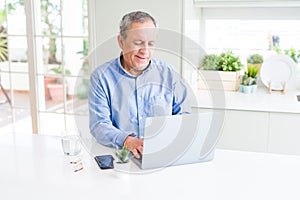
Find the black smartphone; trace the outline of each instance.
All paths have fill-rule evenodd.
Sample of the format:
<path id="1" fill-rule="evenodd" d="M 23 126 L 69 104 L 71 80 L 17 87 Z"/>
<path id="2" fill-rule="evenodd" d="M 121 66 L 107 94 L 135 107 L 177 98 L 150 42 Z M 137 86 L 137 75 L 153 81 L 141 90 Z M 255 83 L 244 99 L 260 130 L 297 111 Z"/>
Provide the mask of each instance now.
<path id="1" fill-rule="evenodd" d="M 95 156 L 94 158 L 96 161 L 98 165 L 101 169 L 113 169 L 114 167 L 114 162 L 113 164 L 114 159 L 112 155 L 103 155 L 99 156 Z"/>

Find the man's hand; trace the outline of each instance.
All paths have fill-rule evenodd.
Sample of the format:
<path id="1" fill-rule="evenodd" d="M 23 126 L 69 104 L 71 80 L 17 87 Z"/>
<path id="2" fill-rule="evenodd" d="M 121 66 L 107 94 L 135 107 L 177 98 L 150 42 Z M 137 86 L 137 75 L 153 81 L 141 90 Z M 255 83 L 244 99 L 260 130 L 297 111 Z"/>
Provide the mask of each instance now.
<path id="1" fill-rule="evenodd" d="M 136 158 L 140 158 L 139 152 L 140 153 L 142 154 L 143 148 L 143 140 L 141 139 L 130 136 L 129 136 L 125 139 L 124 144 L 124 146 L 130 150 Z"/>

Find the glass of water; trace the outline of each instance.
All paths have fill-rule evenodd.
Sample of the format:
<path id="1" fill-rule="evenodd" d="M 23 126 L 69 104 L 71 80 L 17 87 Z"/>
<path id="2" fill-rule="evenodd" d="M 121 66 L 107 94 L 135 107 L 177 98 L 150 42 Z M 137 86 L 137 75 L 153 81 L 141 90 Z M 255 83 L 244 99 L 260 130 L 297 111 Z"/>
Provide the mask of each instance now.
<path id="1" fill-rule="evenodd" d="M 77 131 L 75 130 L 64 130 L 62 133 L 62 139 L 61 137 L 63 151 L 65 155 L 75 156 L 79 154 L 81 150 L 81 143 L 79 135 Z"/>

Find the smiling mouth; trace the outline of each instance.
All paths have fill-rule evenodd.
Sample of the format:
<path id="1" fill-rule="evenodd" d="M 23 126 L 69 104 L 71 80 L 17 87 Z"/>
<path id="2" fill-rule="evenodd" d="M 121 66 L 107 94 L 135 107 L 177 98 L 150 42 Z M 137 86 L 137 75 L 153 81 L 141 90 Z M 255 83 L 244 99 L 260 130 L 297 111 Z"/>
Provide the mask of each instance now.
<path id="1" fill-rule="evenodd" d="M 148 58 L 146 57 L 141 57 L 137 55 L 135 56 L 140 60 L 146 60 Z"/>

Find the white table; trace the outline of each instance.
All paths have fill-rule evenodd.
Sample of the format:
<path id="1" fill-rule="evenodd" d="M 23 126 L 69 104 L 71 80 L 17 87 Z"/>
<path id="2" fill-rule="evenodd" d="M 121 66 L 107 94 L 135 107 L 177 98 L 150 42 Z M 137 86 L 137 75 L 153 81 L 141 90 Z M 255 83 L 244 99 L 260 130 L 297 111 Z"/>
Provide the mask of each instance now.
<path id="1" fill-rule="evenodd" d="M 74 172 L 73 166 L 68 162 L 76 158 L 63 155 L 59 137 L 15 134 L 6 134 L 0 133 L 0 156 L 1 160 L 0 171 L 0 199 L 6 200 L 37 199 L 86 199 L 136 199 L 140 200 L 149 199 L 199 199 L 212 200 L 221 199 L 238 200 L 277 199 L 300 200 L 300 156 L 293 156 L 222 150 L 216 150 L 215 159 L 211 162 L 171 167 L 149 173 L 132 174 L 120 172 L 119 170 L 100 170 L 92 157 L 84 149 L 80 154 L 84 167 L 82 171 Z"/>

